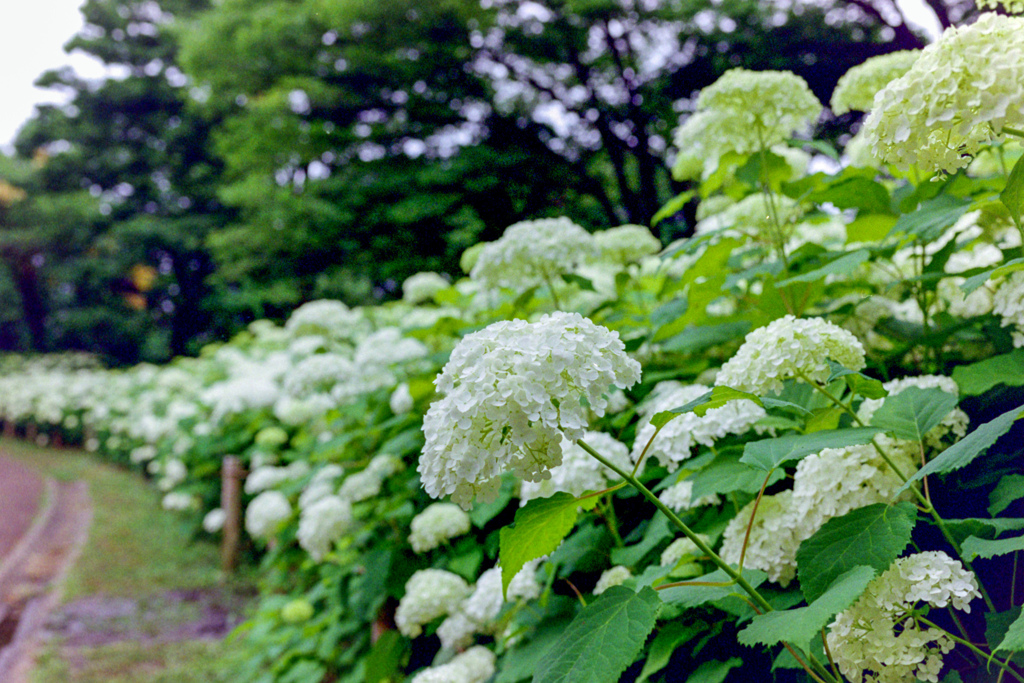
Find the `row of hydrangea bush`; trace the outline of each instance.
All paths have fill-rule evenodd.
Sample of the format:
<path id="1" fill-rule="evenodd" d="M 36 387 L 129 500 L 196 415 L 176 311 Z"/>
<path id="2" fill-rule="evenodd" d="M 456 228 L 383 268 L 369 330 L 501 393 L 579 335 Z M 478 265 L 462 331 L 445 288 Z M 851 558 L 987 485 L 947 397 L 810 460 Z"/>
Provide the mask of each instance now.
<path id="1" fill-rule="evenodd" d="M 519 223 L 463 254 L 461 280 L 423 272 L 403 283 L 403 300 L 360 309 L 325 300 L 302 305 L 283 326 L 260 320 L 236 338 L 170 364 L 109 371 L 81 356 L 6 357 L 0 382 L 0 415 L 7 426 L 69 441 L 149 473 L 167 508 L 216 538 L 221 531 L 220 472 L 225 455 L 242 459 L 248 548 L 260 564 L 260 607 L 240 629 L 253 654 L 238 680 L 454 683 L 813 680 L 818 682 L 1023 681 L 1024 428 L 1017 421 L 1024 412 L 1024 19 L 989 11 L 969 26 L 949 29 L 925 50 L 875 57 L 842 77 L 827 113 L 799 76 L 734 69 L 703 91 L 677 133 L 673 174 L 692 185 L 655 219 L 671 220 L 685 202 L 699 201 L 694 236 L 665 247 L 642 225 L 591 233 L 564 217 Z M 808 135 L 823 115 L 869 112 L 841 153 Z"/>

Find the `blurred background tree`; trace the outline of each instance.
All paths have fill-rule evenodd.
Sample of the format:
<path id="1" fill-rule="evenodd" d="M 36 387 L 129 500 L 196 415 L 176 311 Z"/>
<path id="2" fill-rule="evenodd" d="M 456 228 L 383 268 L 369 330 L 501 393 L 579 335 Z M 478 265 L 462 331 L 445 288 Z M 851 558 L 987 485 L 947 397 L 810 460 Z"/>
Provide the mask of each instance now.
<path id="1" fill-rule="evenodd" d="M 88 0 L 82 8 L 86 26 L 66 47 L 83 49 L 106 63 L 110 77 L 99 83 L 85 82 L 68 69 L 45 73 L 38 82 L 69 92 L 68 106 L 44 106 L 16 140 L 20 161 L 4 160 L 0 175 L 26 194 L 0 204 L 6 278 L 0 285 L 19 306 L 0 312 L 0 343 L 11 348 L 81 348 L 127 362 L 188 353 L 258 317 L 281 318 L 306 300 L 328 296 L 359 304 L 396 295 L 400 281 L 420 269 L 457 274 L 459 253 L 478 241 L 496 239 L 512 222 L 564 214 L 593 230 L 625 223 L 649 224 L 659 207 L 684 188 L 668 174 L 672 130 L 692 106 L 694 93 L 734 66 L 793 70 L 826 102 L 840 74 L 872 55 L 925 44 L 896 4 L 883 0 L 838 0 L 822 4 L 761 3 L 741 0 L 439 0 L 430 4 L 405 0 Z M 929 0 L 941 25 L 963 19 L 973 2 Z M 685 218 L 657 225 L 665 242 L 688 230 Z M 843 133 L 853 119 L 849 116 L 821 123 Z"/>

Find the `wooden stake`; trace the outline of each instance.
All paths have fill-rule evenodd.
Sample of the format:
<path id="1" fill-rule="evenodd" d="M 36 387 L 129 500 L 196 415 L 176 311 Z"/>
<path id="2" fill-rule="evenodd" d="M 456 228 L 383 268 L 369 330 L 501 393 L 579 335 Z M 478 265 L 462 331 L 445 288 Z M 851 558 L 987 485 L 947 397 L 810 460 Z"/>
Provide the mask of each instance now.
<path id="1" fill-rule="evenodd" d="M 221 560 L 221 568 L 226 573 L 231 573 L 236 567 L 241 525 L 241 483 L 243 476 L 243 469 L 239 458 L 234 456 L 228 456 L 223 459 L 222 466 L 222 483 L 221 506 L 225 513 L 225 519 L 222 531 Z"/>

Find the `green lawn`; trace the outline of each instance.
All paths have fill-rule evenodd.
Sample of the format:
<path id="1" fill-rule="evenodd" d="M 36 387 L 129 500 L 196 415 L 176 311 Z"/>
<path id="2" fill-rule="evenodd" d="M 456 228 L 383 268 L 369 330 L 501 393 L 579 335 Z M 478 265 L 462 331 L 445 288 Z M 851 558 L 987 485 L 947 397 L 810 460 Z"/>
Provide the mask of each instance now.
<path id="1" fill-rule="evenodd" d="M 109 635 L 108 642 L 89 646 L 68 645 L 57 638 L 41 651 L 33 683 L 120 683 L 124 682 L 180 683 L 229 681 L 233 663 L 242 656 L 243 645 L 212 640 L 169 640 L 165 635 L 199 618 L 198 602 L 172 597 L 190 590 L 234 607 L 245 602 L 239 596 L 248 590 L 247 577 L 222 581 L 218 567 L 218 549 L 214 544 L 192 540 L 184 520 L 160 508 L 160 493 L 138 475 L 107 464 L 81 451 L 41 449 L 20 441 L 2 440 L 0 447 L 7 454 L 57 480 L 83 480 L 88 484 L 93 506 L 93 521 L 85 548 L 66 579 L 63 604 L 98 601 L 100 614 L 87 623 Z M 104 615 L 102 604 L 118 602 L 137 605 L 132 614 Z"/>

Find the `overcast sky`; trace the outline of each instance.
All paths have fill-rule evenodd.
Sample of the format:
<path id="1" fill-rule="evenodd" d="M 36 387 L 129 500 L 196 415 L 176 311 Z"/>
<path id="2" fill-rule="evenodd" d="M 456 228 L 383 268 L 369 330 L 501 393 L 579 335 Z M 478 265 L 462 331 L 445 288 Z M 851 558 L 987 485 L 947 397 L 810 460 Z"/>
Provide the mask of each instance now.
<path id="1" fill-rule="evenodd" d="M 59 101 L 58 94 L 35 88 L 32 84 L 40 74 L 49 69 L 69 64 L 85 76 L 94 77 L 101 76 L 104 70 L 81 53 L 70 56 L 63 52 L 62 46 L 77 32 L 83 22 L 78 9 L 84 0 L 17 0 L 4 3 L 3 17 L 0 21 L 0 147 L 7 151 L 19 127 L 30 117 L 37 102 Z"/>

